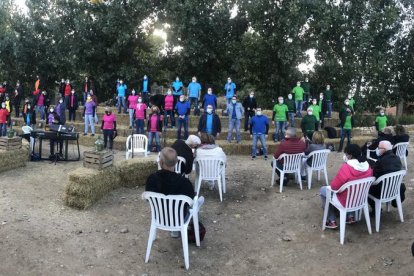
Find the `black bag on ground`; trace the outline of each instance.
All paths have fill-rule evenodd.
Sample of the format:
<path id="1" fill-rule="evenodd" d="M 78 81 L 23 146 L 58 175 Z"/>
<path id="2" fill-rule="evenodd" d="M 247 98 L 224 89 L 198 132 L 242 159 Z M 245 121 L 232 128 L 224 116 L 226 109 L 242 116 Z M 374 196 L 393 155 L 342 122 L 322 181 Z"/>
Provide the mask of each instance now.
<path id="1" fill-rule="evenodd" d="M 194 224 L 193 220 L 189 223 L 187 231 L 188 238 L 188 242 L 191 243 L 196 243 L 196 240 L 194 228 L 193 226 Z M 199 226 L 200 242 L 203 241 L 204 238 L 206 233 L 206 229 L 203 224 L 199 221 Z"/>
<path id="2" fill-rule="evenodd" d="M 328 137 L 330 139 L 337 138 L 337 133 L 335 129 L 335 128 L 327 126 L 327 127 L 324 128 L 325 131 L 327 131 Z"/>

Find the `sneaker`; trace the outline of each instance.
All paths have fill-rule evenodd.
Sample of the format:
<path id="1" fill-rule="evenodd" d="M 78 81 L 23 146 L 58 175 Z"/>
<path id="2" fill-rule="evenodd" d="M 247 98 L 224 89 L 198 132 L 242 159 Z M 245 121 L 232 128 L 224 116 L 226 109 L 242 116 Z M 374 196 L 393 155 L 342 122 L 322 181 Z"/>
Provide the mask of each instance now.
<path id="1" fill-rule="evenodd" d="M 338 227 L 335 221 L 327 221 L 326 226 L 326 228 L 332 229 L 336 229 Z"/>
<path id="2" fill-rule="evenodd" d="M 264 160 L 268 160 L 268 156 L 266 154 L 264 157 Z"/>
<path id="3" fill-rule="evenodd" d="M 91 136 L 95 136 L 95 134 L 91 134 Z"/>
<path id="4" fill-rule="evenodd" d="M 256 158 L 256 156 L 252 156 L 251 159 L 251 160 L 255 160 Z"/>
<path id="5" fill-rule="evenodd" d="M 82 135 L 86 136 L 89 134 L 85 133 Z"/>
<path id="6" fill-rule="evenodd" d="M 353 216 L 348 216 L 346 220 L 346 224 L 352 224 L 356 222 L 356 221 Z"/>

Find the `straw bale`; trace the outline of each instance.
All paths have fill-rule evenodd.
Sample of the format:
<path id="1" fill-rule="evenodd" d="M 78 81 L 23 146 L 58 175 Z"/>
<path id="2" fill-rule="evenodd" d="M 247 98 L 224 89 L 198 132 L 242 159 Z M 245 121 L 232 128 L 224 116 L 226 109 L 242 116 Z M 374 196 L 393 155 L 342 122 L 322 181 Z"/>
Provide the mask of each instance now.
<path id="1" fill-rule="evenodd" d="M 0 173 L 3 172 L 22 167 L 26 166 L 26 163 L 29 159 L 29 149 L 27 145 L 19 149 L 8 151 L 0 150 Z"/>
<path id="2" fill-rule="evenodd" d="M 118 166 L 120 170 L 120 180 L 121 186 L 125 187 L 129 187 L 144 186 L 149 175 L 150 175 L 158 170 L 156 162 L 153 158 L 136 158 L 120 162 Z"/>

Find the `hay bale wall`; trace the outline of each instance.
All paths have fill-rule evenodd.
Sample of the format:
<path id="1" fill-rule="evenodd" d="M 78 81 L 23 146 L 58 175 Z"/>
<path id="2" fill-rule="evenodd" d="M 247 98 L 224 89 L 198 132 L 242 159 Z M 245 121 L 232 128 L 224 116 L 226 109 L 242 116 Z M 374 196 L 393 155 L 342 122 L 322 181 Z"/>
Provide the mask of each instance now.
<path id="1" fill-rule="evenodd" d="M 22 148 L 14 150 L 8 151 L 0 150 L 0 173 L 18 168 L 26 166 L 26 162 L 29 161 L 29 149 L 27 145 L 24 145 Z"/>
<path id="2" fill-rule="evenodd" d="M 100 171 L 88 168 L 79 168 L 69 174 L 69 181 L 65 188 L 63 198 L 64 203 L 68 206 L 79 209 L 85 209 L 89 207 L 99 200 L 108 193 L 113 190 L 122 187 L 132 187 L 145 185 L 146 180 L 148 176 L 157 170 L 157 166 L 154 160 L 147 158 L 142 159 L 140 158 L 115 163 L 114 166 L 108 168 Z"/>

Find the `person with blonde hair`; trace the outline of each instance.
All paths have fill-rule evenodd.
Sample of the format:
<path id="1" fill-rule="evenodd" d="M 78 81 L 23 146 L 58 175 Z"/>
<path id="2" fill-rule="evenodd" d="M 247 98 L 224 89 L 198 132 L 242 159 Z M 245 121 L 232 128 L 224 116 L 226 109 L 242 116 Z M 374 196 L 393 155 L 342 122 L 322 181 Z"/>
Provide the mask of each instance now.
<path id="1" fill-rule="evenodd" d="M 302 176 L 306 176 L 306 164 L 310 166 L 311 166 L 312 162 L 312 157 L 309 158 L 308 156 L 311 152 L 319 150 L 323 150 L 327 148 L 324 142 L 324 136 L 322 132 L 320 131 L 315 131 L 312 136 L 312 141 L 307 147 L 305 150 L 305 156 L 302 160 L 301 173 Z"/>

